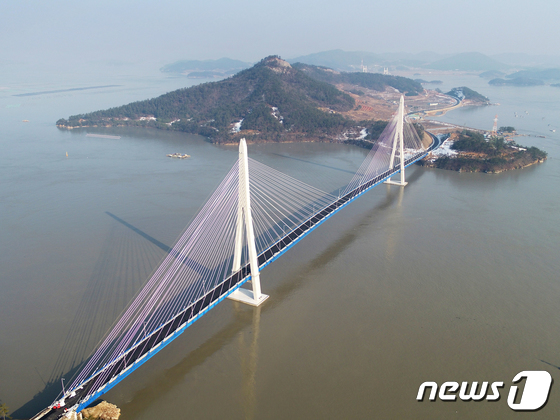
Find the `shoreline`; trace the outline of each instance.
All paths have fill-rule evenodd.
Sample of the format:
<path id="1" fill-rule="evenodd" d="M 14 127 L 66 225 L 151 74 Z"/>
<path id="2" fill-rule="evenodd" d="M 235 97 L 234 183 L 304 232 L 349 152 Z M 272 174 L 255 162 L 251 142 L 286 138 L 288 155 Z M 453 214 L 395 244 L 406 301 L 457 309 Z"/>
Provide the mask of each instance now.
<path id="1" fill-rule="evenodd" d="M 506 171 L 525 168 L 545 161 L 546 157 L 532 155 L 533 161 L 527 162 L 528 155 L 515 156 L 510 153 L 506 153 L 499 156 L 474 156 L 459 152 L 458 154 L 448 155 L 441 155 L 436 158 L 433 154 L 417 164 L 425 167 L 463 172 L 479 172 L 497 174 Z M 488 102 L 484 103 L 465 99 L 461 99 L 444 94 L 439 94 L 441 98 L 454 99 L 455 104 L 446 103 L 444 107 L 433 109 L 418 109 L 407 114 L 410 121 L 416 121 L 423 125 L 425 130 L 432 135 L 449 134 L 466 130 L 485 135 L 490 135 L 491 131 L 424 118 L 444 115 L 448 112 L 466 106 L 484 106 L 493 105 Z M 308 136 L 304 133 L 292 133 L 286 136 L 277 136 L 273 139 L 269 139 L 259 133 L 249 129 L 247 133 L 239 132 L 227 141 L 219 140 L 204 136 L 206 141 L 216 145 L 230 147 L 237 147 L 239 139 L 245 137 L 248 144 L 290 143 L 334 143 L 351 145 L 366 149 L 371 149 L 371 142 L 366 143 L 357 138 L 347 138 L 343 139 L 336 136 Z M 161 127 L 147 124 L 124 124 L 112 125 L 70 126 L 57 124 L 57 128 L 72 130 L 82 128 L 127 128 L 131 127 L 140 128 L 149 128 L 161 130 Z M 514 137 L 531 136 L 517 133 L 505 136 L 510 140 Z M 375 110 L 372 108 L 368 116 L 375 121 L 381 115 L 370 113 Z M 95 137 L 110 137 L 106 135 L 94 134 Z M 426 97 L 430 97 L 437 92 L 430 94 L 426 93 Z M 359 104 L 361 98 L 356 98 L 356 103 Z M 89 132 L 87 136 L 93 136 Z M 185 134 L 195 134 L 185 132 Z"/>
<path id="2" fill-rule="evenodd" d="M 445 170 L 462 173 L 481 173 L 493 175 L 495 174 L 499 174 L 504 172 L 522 169 L 532 166 L 536 164 L 543 163 L 548 159 L 545 158 L 543 159 L 537 159 L 525 165 L 517 166 L 512 167 L 494 171 L 474 170 L 470 171 L 460 168 L 456 170 L 449 168 L 440 168 L 435 165 L 435 161 L 433 162 L 425 161 L 423 160 L 418 162 L 419 165 L 426 168 L 429 168 Z"/>

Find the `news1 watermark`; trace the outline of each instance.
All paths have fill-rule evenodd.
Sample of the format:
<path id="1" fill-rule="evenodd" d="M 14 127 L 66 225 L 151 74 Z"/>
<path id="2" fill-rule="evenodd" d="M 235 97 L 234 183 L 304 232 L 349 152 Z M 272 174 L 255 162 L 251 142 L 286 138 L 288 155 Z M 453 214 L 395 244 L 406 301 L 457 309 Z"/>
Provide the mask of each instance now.
<path id="1" fill-rule="evenodd" d="M 429 401 L 436 401 L 437 398 L 442 401 L 457 401 L 458 398 L 463 401 L 498 401 L 501 397 L 501 389 L 504 388 L 504 382 L 482 382 L 479 387 L 479 382 L 462 382 L 459 386 L 458 382 L 451 381 L 442 383 L 440 387 L 436 382 L 425 382 L 420 385 L 417 396 L 417 401 L 424 401 L 424 397 L 427 396 Z M 508 406 L 515 411 L 536 411 L 543 407 L 547 402 L 552 384 L 552 378 L 549 372 L 545 371 L 522 371 L 513 378 L 507 397 Z M 520 397 L 518 395 L 519 391 L 519 387 L 515 385 L 520 383 L 525 378 L 525 384 Z"/>

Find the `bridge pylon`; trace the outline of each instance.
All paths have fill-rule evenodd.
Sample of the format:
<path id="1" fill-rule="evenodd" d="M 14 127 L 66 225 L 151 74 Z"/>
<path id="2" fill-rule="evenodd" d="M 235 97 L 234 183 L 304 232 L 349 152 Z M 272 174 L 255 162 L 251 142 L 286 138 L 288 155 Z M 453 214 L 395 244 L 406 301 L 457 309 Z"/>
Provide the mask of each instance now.
<path id="1" fill-rule="evenodd" d="M 241 258 L 243 250 L 243 242 L 244 236 L 247 240 L 251 276 L 252 290 L 246 289 L 240 287 L 228 296 L 229 299 L 254 306 L 258 306 L 264 302 L 269 296 L 261 293 L 258 259 L 255 242 L 254 228 L 252 219 L 249 180 L 248 156 L 247 149 L 246 140 L 242 138 L 239 145 L 239 191 L 237 221 L 233 264 L 232 269 L 233 274 L 241 269 Z"/>
<path id="2" fill-rule="evenodd" d="M 405 180 L 405 167 L 404 144 L 403 125 L 404 127 L 404 95 L 401 95 L 398 112 L 397 121 L 397 125 L 393 139 L 393 144 L 390 161 L 389 168 L 393 169 L 395 161 L 395 157 L 398 157 L 400 162 L 400 181 L 394 181 L 389 179 L 384 183 L 394 185 L 405 186 L 408 184 Z M 396 152 L 399 147 L 399 152 L 397 156 Z"/>

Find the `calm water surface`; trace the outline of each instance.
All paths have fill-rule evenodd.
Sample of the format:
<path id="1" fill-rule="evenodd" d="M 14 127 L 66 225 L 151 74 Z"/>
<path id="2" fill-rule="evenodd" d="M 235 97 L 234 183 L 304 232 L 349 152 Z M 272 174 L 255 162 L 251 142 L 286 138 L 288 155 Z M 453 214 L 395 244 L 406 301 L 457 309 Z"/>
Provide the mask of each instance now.
<path id="1" fill-rule="evenodd" d="M 495 114 L 500 114 L 500 125 L 513 125 L 522 133 L 548 136 L 521 138 L 518 142 L 547 149 L 550 158 L 544 164 L 498 175 L 464 174 L 414 167 L 408 174 L 409 185 L 404 189 L 381 185 L 331 219 L 262 273 L 262 288 L 271 298 L 258 309 L 225 301 L 187 330 L 183 335 L 104 397 L 122 408 L 122 419 L 187 418 L 199 419 L 374 418 L 512 418 L 505 399 L 513 376 L 523 370 L 549 370 L 555 381 L 547 407 L 531 416 L 556 419 L 560 413 L 560 317 L 559 246 L 560 240 L 560 130 L 550 134 L 547 123 L 560 125 L 559 91 L 552 88 L 495 88 L 478 78 L 465 76 L 445 81 L 444 89 L 468 85 L 502 104 L 498 107 L 463 108 L 442 117 L 447 121 L 489 129 Z M 0 223 L 0 399 L 21 417 L 34 413 L 60 390 L 59 379 L 87 356 L 236 160 L 236 148 L 213 146 L 200 137 L 154 130 L 112 129 L 97 131 L 122 136 L 119 140 L 86 137 L 87 130 L 59 131 L 53 124 L 58 118 L 147 98 L 189 84 L 189 80 L 121 73 L 29 79 L 15 73 L 0 85 Z M 366 154 L 362 149 L 334 144 L 249 145 L 251 157 L 329 192 L 346 185 Z M 420 383 L 427 381 L 505 381 L 500 402 L 418 403 L 415 398 Z M 13 94 L 109 84 L 122 85 L 114 88 L 22 97 Z M 171 160 L 164 156 L 174 151 L 191 154 L 191 160 Z M 514 119 L 514 110 L 526 118 Z"/>

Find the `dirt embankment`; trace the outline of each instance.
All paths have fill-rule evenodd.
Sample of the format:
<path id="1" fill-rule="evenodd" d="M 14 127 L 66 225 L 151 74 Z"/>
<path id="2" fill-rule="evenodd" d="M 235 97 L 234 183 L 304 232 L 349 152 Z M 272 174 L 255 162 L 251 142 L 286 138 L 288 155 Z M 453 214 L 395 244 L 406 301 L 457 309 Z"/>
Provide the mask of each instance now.
<path id="1" fill-rule="evenodd" d="M 84 420 L 118 420 L 120 416 L 120 409 L 115 405 L 109 403 L 103 400 L 101 403 L 94 407 L 84 409 L 80 413 Z"/>
<path id="2" fill-rule="evenodd" d="M 346 117 L 356 121 L 371 120 L 390 120 L 397 111 L 400 98 L 402 94 L 397 90 L 391 87 L 387 87 L 385 91 L 381 92 L 367 89 L 360 86 L 345 84 L 339 84 L 336 87 L 354 98 L 356 105 L 354 109 L 340 113 Z M 407 96 L 405 100 L 408 112 L 418 113 L 423 115 L 427 112 L 434 113 L 442 113 L 456 106 L 457 102 L 455 98 L 432 90 L 425 90 L 422 94 L 414 96 Z"/>

